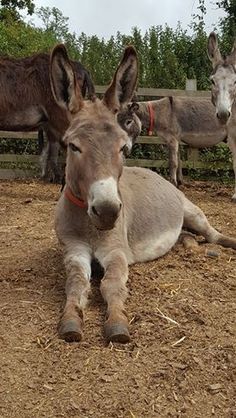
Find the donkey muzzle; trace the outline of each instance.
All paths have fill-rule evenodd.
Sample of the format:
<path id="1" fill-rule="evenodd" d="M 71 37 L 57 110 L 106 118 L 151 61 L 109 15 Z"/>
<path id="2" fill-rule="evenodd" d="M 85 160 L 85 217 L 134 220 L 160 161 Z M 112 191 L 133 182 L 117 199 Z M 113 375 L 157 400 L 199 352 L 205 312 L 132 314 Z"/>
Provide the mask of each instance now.
<path id="1" fill-rule="evenodd" d="M 99 180 L 95 182 L 91 185 L 89 193 L 88 206 L 88 213 L 92 221 L 98 229 L 111 229 L 113 228 L 121 210 L 122 204 L 118 190 L 118 186 L 117 181 L 112 177 L 107 177 L 109 178 Z"/>
<path id="2" fill-rule="evenodd" d="M 98 202 L 100 203 L 93 202 L 92 207 L 91 205 L 90 217 L 93 222 L 97 228 L 106 230 L 111 229 L 114 227 L 115 223 L 119 216 L 121 210 L 122 204 L 120 201 L 115 202 Z"/>
<path id="3" fill-rule="evenodd" d="M 231 115 L 231 112 L 226 108 L 219 108 L 216 113 L 217 118 L 221 125 L 225 125 L 228 121 Z"/>

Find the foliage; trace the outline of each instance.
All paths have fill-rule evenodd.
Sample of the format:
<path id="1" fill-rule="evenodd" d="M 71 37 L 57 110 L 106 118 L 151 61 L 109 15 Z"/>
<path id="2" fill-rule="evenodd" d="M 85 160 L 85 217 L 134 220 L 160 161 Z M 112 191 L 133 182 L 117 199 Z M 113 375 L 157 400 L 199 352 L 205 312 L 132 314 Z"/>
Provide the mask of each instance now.
<path id="1" fill-rule="evenodd" d="M 68 48 L 70 56 L 74 59 L 80 60 L 90 71 L 95 84 L 108 84 L 124 46 L 131 43 L 136 47 L 139 57 L 139 86 L 144 87 L 175 88 L 185 88 L 185 79 L 197 77 L 198 89 L 209 89 L 210 63 L 206 52 L 207 36 L 204 19 L 206 13 L 205 0 L 199 0 L 196 14 L 192 16 L 191 28 L 192 35 L 183 30 L 179 22 L 175 30 L 167 26 L 153 26 L 143 35 L 138 27 L 134 27 L 129 36 L 122 34 L 118 32 L 107 40 L 101 39 L 96 35 L 88 36 L 83 33 L 78 35 L 69 32 L 68 18 L 63 16 L 62 12 L 56 7 L 42 7 L 36 10 L 36 14 L 41 20 L 40 28 L 22 19 L 9 22 L 0 21 L 0 31 L 1 53 L 18 57 L 28 55 L 40 51 L 49 51 L 56 42 L 64 42 Z M 222 33 L 218 35 L 225 46 L 235 27 L 235 16 L 236 0 L 217 0 L 216 5 L 228 13 L 225 20 L 221 22 Z M 34 6 L 32 0 L 1 0 L 2 8 L 14 11 L 20 9 L 27 8 L 29 14 L 33 12 Z"/>
<path id="2" fill-rule="evenodd" d="M 180 21 L 175 30 L 167 25 L 150 27 L 144 34 L 136 27 L 132 28 L 130 35 L 121 34 L 119 31 L 108 39 L 101 39 L 96 35 L 88 36 L 84 33 L 78 34 L 69 32 L 68 18 L 56 7 L 42 7 L 34 11 L 34 4 L 32 0 L 1 0 L 0 5 L 0 34 L 1 54 L 17 57 L 23 57 L 41 51 L 49 52 L 56 43 L 61 42 L 65 43 L 72 58 L 81 61 L 85 67 L 89 69 L 95 84 L 105 85 L 109 83 L 125 45 L 132 44 L 136 47 L 139 57 L 139 86 L 144 87 L 185 89 L 185 78 L 196 78 L 198 89 L 208 89 L 211 66 L 206 51 L 208 33 L 206 32 L 204 19 L 206 13 L 205 0 L 198 0 L 197 13 L 192 16 L 191 29 L 191 34 L 182 28 Z M 215 5 L 224 10 L 226 14 L 225 18 L 220 20 L 219 25 L 220 30 L 218 34 L 220 44 L 226 53 L 230 50 L 236 34 L 236 0 L 216 0 Z M 157 151 L 155 147 L 141 147 L 136 145 L 132 154 L 144 158 L 158 158 L 158 154 L 164 150 Z M 222 159 L 229 162 L 229 155 L 222 151 L 222 155 L 212 148 L 204 153 L 203 158 Z M 39 28 L 20 15 L 20 11 L 25 11 L 30 15 L 35 13 L 42 22 Z M 11 149 L 17 150 L 17 141 Z"/>
<path id="3" fill-rule="evenodd" d="M 236 37 L 236 0 L 221 0 L 216 2 L 216 5 L 226 13 L 225 17 L 220 19 L 220 26 L 222 34 L 222 42 L 224 49 L 225 53 L 229 53 L 232 48 L 232 45 Z"/>
<path id="4" fill-rule="evenodd" d="M 20 15 L 19 10 L 23 10 L 26 9 L 28 15 L 32 15 L 34 12 L 35 6 L 32 0 L 1 0 L 0 3 L 0 21 L 3 21 L 8 23 L 9 24 L 16 21 L 20 21 L 21 20 L 21 16 Z"/>
<path id="5" fill-rule="evenodd" d="M 64 17 L 62 13 L 58 8 L 54 7 L 51 8 L 47 7 L 41 7 L 36 11 L 36 15 L 41 19 L 43 25 L 43 29 L 44 29 L 46 33 L 52 33 L 59 40 L 64 41 L 69 31 L 68 24 L 69 17 Z"/>
<path id="6" fill-rule="evenodd" d="M 17 57 L 21 57 L 30 55 L 38 51 L 48 51 L 54 46 L 57 41 L 55 35 L 52 33 L 48 33 L 39 28 L 36 28 L 21 21 L 15 22 L 9 25 L 4 22 L 0 22 L 0 33 L 1 55 L 7 55 Z"/>

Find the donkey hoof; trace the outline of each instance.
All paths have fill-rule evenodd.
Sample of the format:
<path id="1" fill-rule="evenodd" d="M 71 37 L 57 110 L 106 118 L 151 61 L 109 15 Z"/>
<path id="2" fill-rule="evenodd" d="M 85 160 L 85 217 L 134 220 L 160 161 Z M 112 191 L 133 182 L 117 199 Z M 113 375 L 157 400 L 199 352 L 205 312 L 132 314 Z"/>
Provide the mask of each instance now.
<path id="1" fill-rule="evenodd" d="M 130 335 L 128 329 L 128 328 L 125 324 L 121 323 L 115 323 L 109 324 L 111 323 L 106 323 L 104 327 L 105 339 L 106 337 L 107 342 L 113 342 L 126 343 L 130 342 Z"/>
<path id="2" fill-rule="evenodd" d="M 183 180 L 178 180 L 177 186 L 178 190 L 181 186 L 184 186 L 184 184 Z"/>
<path id="3" fill-rule="evenodd" d="M 177 188 L 178 188 L 178 184 L 177 181 L 171 178 L 169 180 L 171 184 L 175 186 Z"/>
<path id="4" fill-rule="evenodd" d="M 236 205 L 236 195 L 234 195 L 231 200 L 233 204 L 234 202 Z"/>
<path id="5" fill-rule="evenodd" d="M 59 329 L 59 336 L 67 342 L 80 342 L 82 338 L 83 333 L 82 335 L 81 325 L 79 320 L 72 319 L 70 320 L 65 320 L 61 322 Z"/>

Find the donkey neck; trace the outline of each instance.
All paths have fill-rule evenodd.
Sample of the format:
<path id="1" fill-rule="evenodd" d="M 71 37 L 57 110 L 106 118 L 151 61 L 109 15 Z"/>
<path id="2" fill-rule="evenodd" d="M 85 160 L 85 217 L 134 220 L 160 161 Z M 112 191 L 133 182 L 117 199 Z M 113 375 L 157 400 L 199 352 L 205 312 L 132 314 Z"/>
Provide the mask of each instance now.
<path id="1" fill-rule="evenodd" d="M 139 108 L 136 112 L 137 115 L 141 121 L 142 125 L 142 127 L 148 130 L 150 129 L 151 124 L 150 115 L 150 111 L 149 107 L 150 105 L 153 111 L 153 129 L 156 131 L 161 130 L 163 129 L 163 125 L 165 125 L 165 121 L 169 114 L 170 110 L 170 101 L 168 97 L 162 99 L 158 100 L 149 101 L 142 102 L 138 102 Z"/>
<path id="2" fill-rule="evenodd" d="M 67 200 L 68 200 L 78 207 L 83 209 L 88 207 L 87 203 L 79 197 L 76 196 L 71 190 L 68 185 L 65 185 L 65 187 L 64 194 Z"/>
<path id="3" fill-rule="evenodd" d="M 232 112 L 235 116 L 236 118 L 236 99 L 235 99 L 232 106 Z"/>

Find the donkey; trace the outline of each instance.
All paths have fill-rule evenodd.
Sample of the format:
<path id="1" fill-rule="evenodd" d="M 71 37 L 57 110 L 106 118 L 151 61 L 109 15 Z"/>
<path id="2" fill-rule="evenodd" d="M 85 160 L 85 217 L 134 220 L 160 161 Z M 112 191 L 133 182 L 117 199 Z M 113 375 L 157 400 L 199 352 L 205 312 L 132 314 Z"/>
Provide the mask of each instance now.
<path id="1" fill-rule="evenodd" d="M 154 130 L 159 137 L 163 139 L 168 147 L 169 155 L 169 159 L 170 181 L 176 186 L 180 185 L 183 181 L 181 163 L 179 156 L 179 145 L 181 141 L 192 147 L 199 148 L 210 147 L 226 140 L 228 135 L 228 131 L 226 127 L 219 124 L 215 117 L 215 111 L 210 99 L 204 98 L 205 99 L 182 97 L 166 97 L 158 100 L 138 102 L 134 102 L 127 105 L 121 113 L 120 117 L 127 117 L 134 111 L 139 118 L 143 128 L 147 129 L 150 135 Z M 236 153 L 234 157 L 236 165 Z"/>
<path id="2" fill-rule="evenodd" d="M 221 126 L 227 130 L 227 141 L 233 155 L 233 165 L 235 177 L 235 189 L 232 199 L 236 204 L 236 40 L 235 42 L 232 51 L 228 56 L 222 57 L 221 53 L 218 46 L 218 42 L 216 34 L 213 32 L 209 35 L 208 42 L 208 56 L 212 63 L 213 71 L 211 77 L 211 96 L 212 102 L 215 107 L 215 115 Z"/>
<path id="3" fill-rule="evenodd" d="M 84 101 L 64 45 L 59 45 L 54 48 L 51 56 L 50 75 L 52 90 L 58 104 L 68 112 L 69 126 L 63 139 L 67 147 L 66 185 L 58 202 L 56 210 L 55 227 L 58 238 L 64 249 L 64 261 L 67 275 L 66 290 L 66 302 L 59 328 L 59 335 L 67 341 L 80 341 L 82 337 L 84 312 L 90 288 L 91 264 L 93 259 L 98 260 L 104 271 L 100 289 L 107 306 L 107 316 L 104 329 L 107 342 L 116 341 L 125 343 L 130 340 L 127 317 L 124 305 L 127 295 L 128 265 L 155 259 L 164 255 L 175 245 L 184 227 L 204 236 L 207 241 L 236 249 L 236 239 L 225 236 L 214 229 L 209 223 L 203 212 L 186 198 L 182 192 L 165 179 L 148 169 L 123 167 L 123 153 L 129 141 L 128 135 L 117 123 L 117 112 L 131 100 L 136 85 L 138 73 L 138 63 L 136 51 L 132 46 L 126 47 L 120 63 L 117 68 L 112 81 L 101 100 L 97 98 L 93 101 Z"/>
<path id="4" fill-rule="evenodd" d="M 61 176 L 57 165 L 58 145 L 68 126 L 68 122 L 64 111 L 55 101 L 51 91 L 49 77 L 49 68 L 50 54 L 39 53 L 29 57 L 16 59 L 7 57 L 0 57 L 0 87 L 1 91 L 0 100 L 0 130 L 17 131 L 25 131 L 36 130 L 42 126 L 47 135 L 48 141 L 48 146 L 45 152 L 44 163 L 42 167 L 42 177 L 46 176 L 49 166 L 51 166 L 55 180 Z M 82 95 L 85 96 L 86 92 L 89 98 L 94 96 L 95 90 L 88 71 L 79 62 L 71 61 Z"/>

